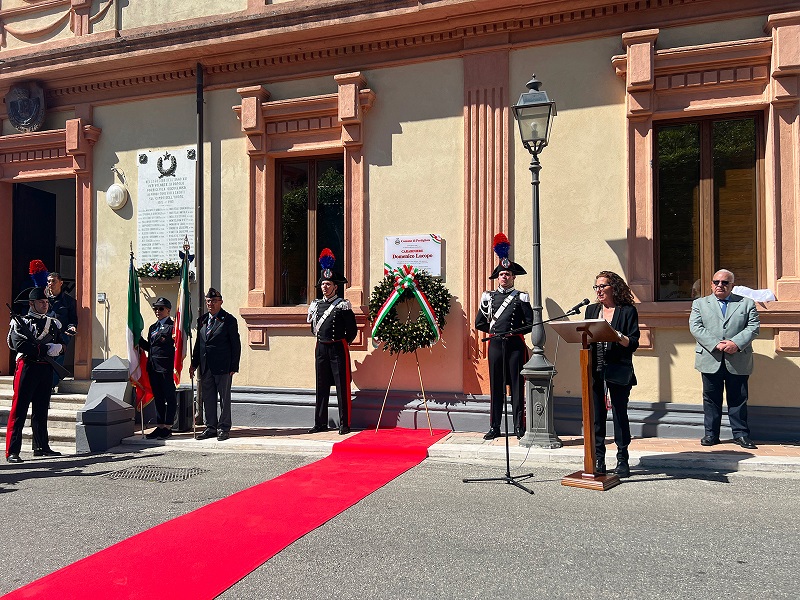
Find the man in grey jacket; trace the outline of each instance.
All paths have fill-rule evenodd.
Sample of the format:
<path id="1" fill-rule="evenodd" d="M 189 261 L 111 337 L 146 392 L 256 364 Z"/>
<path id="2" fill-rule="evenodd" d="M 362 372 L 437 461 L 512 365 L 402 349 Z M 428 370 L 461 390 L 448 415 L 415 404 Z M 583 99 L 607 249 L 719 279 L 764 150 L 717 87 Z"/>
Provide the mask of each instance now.
<path id="1" fill-rule="evenodd" d="M 711 280 L 713 294 L 693 300 L 689 322 L 690 330 L 696 341 L 695 367 L 702 375 L 705 436 L 701 440 L 701 446 L 711 446 L 718 443 L 722 413 L 723 387 L 726 391 L 729 419 L 734 442 L 744 448 L 755 449 L 756 445 L 750 440 L 747 419 L 748 380 L 753 368 L 752 340 L 758 335 L 760 326 L 759 316 L 753 300 L 731 293 L 734 281 L 734 273 L 724 269 L 716 272 Z"/>

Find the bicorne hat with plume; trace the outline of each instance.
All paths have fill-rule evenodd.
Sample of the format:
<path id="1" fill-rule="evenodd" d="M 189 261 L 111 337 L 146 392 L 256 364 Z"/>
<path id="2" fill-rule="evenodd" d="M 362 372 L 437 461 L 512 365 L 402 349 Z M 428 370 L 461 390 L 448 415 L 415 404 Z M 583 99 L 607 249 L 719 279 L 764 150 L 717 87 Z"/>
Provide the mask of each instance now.
<path id="1" fill-rule="evenodd" d="M 35 286 L 26 288 L 15 298 L 15 303 L 24 303 L 29 301 L 46 299 L 47 297 L 45 290 L 49 273 L 45 265 L 41 260 L 35 259 L 30 262 L 29 267 L 29 273 Z"/>
<path id="2" fill-rule="evenodd" d="M 330 281 L 337 285 L 340 285 L 348 283 L 344 275 L 339 272 L 333 270 L 336 260 L 332 251 L 328 248 L 324 248 L 319 257 L 319 262 L 321 269 L 317 285 L 319 288 L 323 281 Z"/>
<path id="3" fill-rule="evenodd" d="M 506 235 L 502 232 L 495 235 L 493 242 L 493 249 L 499 260 L 498 264 L 491 274 L 490 279 L 496 279 L 501 271 L 508 271 L 515 275 L 522 275 L 526 274 L 525 269 L 518 264 L 509 259 L 509 252 L 511 245 Z"/>

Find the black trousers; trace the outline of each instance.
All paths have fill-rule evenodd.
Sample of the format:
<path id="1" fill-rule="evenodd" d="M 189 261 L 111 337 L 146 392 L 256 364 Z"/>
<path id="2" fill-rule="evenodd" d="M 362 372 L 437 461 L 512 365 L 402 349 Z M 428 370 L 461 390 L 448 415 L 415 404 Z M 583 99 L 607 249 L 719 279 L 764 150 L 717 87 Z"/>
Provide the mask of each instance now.
<path id="1" fill-rule="evenodd" d="M 349 346 L 345 340 L 340 340 L 328 343 L 317 342 L 315 352 L 316 389 L 315 426 L 327 427 L 330 390 L 331 385 L 335 385 L 337 398 L 340 426 L 350 427 L 351 417 L 351 374 Z"/>
<path id="2" fill-rule="evenodd" d="M 208 429 L 229 431 L 232 425 L 231 412 L 231 396 L 232 374 L 228 373 L 220 375 L 214 375 L 208 368 L 205 372 L 201 373 L 200 382 L 205 424 Z M 220 407 L 220 412 L 218 417 L 217 408 L 218 403 Z"/>
<path id="3" fill-rule="evenodd" d="M 719 438 L 722 414 L 723 388 L 726 392 L 729 419 L 733 437 L 750 436 L 747 421 L 748 381 L 750 375 L 736 375 L 729 372 L 723 361 L 719 370 L 714 374 L 701 373 L 703 386 L 704 425 L 706 435 Z"/>
<path id="4" fill-rule="evenodd" d="M 617 446 L 617 458 L 628 460 L 628 447 L 631 441 L 630 425 L 627 410 L 631 389 L 630 385 L 624 386 L 611 383 L 606 383 L 611 404 L 614 429 L 614 440 Z M 592 393 L 594 409 L 595 450 L 597 459 L 604 459 L 606 452 L 605 445 L 607 410 L 605 402 L 605 391 L 602 373 L 593 373 Z"/>
<path id="5" fill-rule="evenodd" d="M 174 422 L 177 408 L 176 389 L 172 372 L 156 372 L 148 367 L 148 373 L 154 397 L 154 401 L 157 417 L 157 424 L 166 426 L 170 429 Z"/>
<path id="6" fill-rule="evenodd" d="M 506 350 L 505 381 L 511 390 L 513 425 L 515 431 L 525 426 L 524 417 L 524 379 L 520 373 L 527 359 L 527 349 L 523 337 L 515 335 L 505 338 Z M 503 353 L 503 338 L 493 338 L 489 341 L 488 358 L 491 397 L 490 420 L 490 427 L 500 429 L 505 400 Z"/>
<path id="7" fill-rule="evenodd" d="M 9 412 L 6 435 L 6 457 L 12 454 L 19 454 L 22 444 L 23 430 L 29 407 L 32 407 L 31 416 L 31 425 L 33 436 L 33 450 L 49 449 L 47 422 L 50 401 L 53 370 L 49 364 L 22 360 L 17 360 L 14 380 L 12 406 Z"/>

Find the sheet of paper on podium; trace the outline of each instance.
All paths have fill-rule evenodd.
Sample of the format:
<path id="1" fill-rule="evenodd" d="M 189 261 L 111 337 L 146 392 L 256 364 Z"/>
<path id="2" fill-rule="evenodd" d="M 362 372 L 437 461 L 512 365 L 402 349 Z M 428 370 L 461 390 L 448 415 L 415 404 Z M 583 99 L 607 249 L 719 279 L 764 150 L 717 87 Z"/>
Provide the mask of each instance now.
<path id="1" fill-rule="evenodd" d="M 550 325 L 562 339 L 570 343 L 583 343 L 583 337 L 586 333 L 588 343 L 608 341 L 617 341 L 618 337 L 615 331 L 607 321 L 603 319 L 586 319 L 588 320 L 568 321 L 559 321 L 551 322 Z"/>

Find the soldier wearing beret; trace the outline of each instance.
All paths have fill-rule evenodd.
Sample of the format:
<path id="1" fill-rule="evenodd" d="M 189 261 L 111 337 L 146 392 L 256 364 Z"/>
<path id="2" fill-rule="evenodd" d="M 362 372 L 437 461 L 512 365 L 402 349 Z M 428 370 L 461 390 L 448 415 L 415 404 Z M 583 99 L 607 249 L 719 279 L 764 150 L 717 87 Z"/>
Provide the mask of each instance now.
<path id="1" fill-rule="evenodd" d="M 199 367 L 201 393 L 204 412 L 205 430 L 197 435 L 197 439 L 206 439 L 216 437 L 220 442 L 230 438 L 231 418 L 231 387 L 233 374 L 238 372 L 241 353 L 241 346 L 237 318 L 221 308 L 223 298 L 220 292 L 213 287 L 208 290 L 205 298 L 208 311 L 197 320 L 197 335 L 190 367 L 190 377 Z M 217 412 L 217 403 L 221 408 L 218 416 Z"/>
<path id="2" fill-rule="evenodd" d="M 175 349 L 175 343 L 173 337 L 174 322 L 170 315 L 171 303 L 167 298 L 159 297 L 152 305 L 157 321 L 149 327 L 147 339 L 140 339 L 140 347 L 148 352 L 147 370 L 153 394 L 157 418 L 157 427 L 145 437 L 151 439 L 166 439 L 172 435 L 171 427 L 174 421 L 177 407 L 176 390 L 173 372 Z"/>
<path id="3" fill-rule="evenodd" d="M 489 430 L 483 438 L 489 440 L 500 437 L 500 427 L 506 395 L 505 384 L 511 388 L 514 433 L 519 440 L 525 433 L 523 392 L 524 381 L 520 373 L 528 357 L 524 334 L 531 331 L 533 323 L 533 313 L 528 294 L 514 289 L 515 276 L 527 273 L 519 264 L 509 260 L 508 255 L 510 244 L 503 232 L 495 235 L 493 247 L 500 261 L 489 278 L 499 282 L 498 289 L 491 291 L 485 291 L 482 295 L 475 325 L 477 330 L 494 335 L 513 331 L 517 332 L 507 337 L 496 336 L 489 341 L 488 358 L 491 401 Z"/>
<path id="4" fill-rule="evenodd" d="M 316 433 L 328 430 L 328 414 L 330 387 L 333 383 L 336 388 L 339 417 L 339 435 L 350 434 L 351 410 L 351 374 L 349 346 L 357 335 L 356 320 L 350 302 L 337 295 L 338 287 L 347 283 L 343 275 L 332 270 L 335 260 L 332 252 L 327 247 L 320 255 L 321 272 L 317 285 L 321 289 L 322 297 L 313 301 L 309 307 L 307 319 L 317 340 L 315 351 L 316 392 L 315 423 L 308 433 Z"/>

